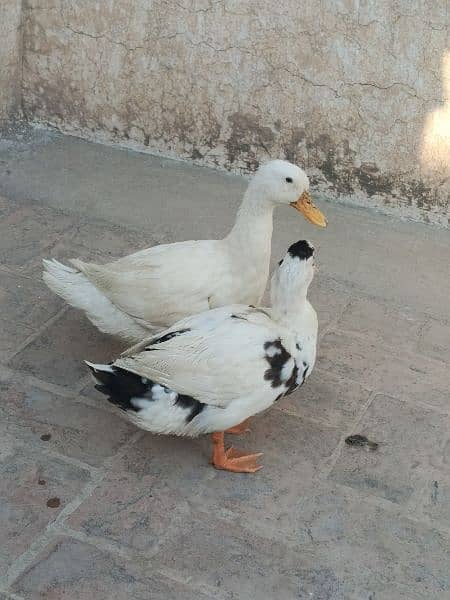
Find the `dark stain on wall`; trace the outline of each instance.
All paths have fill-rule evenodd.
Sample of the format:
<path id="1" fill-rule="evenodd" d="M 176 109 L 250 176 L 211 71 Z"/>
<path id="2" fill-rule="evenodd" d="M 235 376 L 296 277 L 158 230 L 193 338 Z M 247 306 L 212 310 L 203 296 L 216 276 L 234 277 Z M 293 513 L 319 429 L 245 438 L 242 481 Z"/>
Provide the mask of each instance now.
<path id="1" fill-rule="evenodd" d="M 305 129 L 298 127 L 294 127 L 291 132 L 289 138 L 282 145 L 286 159 L 294 163 L 298 162 L 298 153 L 299 145 L 305 141 L 306 135 Z"/>
<path id="2" fill-rule="evenodd" d="M 270 127 L 265 126 L 261 126 L 258 120 L 254 115 L 238 113 L 235 113 L 228 118 L 231 126 L 231 133 L 225 144 L 228 166 L 231 167 L 238 159 L 244 161 L 248 170 L 253 171 L 257 169 L 260 162 L 258 157 L 262 154 L 261 150 L 266 151 L 268 160 L 270 156 L 270 150 L 275 141 L 275 134 Z"/>

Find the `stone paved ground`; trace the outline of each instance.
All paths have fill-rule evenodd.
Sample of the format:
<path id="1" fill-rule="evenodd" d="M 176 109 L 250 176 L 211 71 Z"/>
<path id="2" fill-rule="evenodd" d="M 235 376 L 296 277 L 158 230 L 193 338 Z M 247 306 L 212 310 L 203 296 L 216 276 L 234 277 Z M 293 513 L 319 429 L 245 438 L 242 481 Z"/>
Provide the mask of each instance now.
<path id="1" fill-rule="evenodd" d="M 80 256 L 103 260 L 159 241 L 222 235 L 231 223 L 245 183 L 239 178 L 43 132 L 23 132 L 0 142 L 0 392 L 0 599 L 95 599 L 293 599 L 414 600 L 450 598 L 450 324 L 449 232 L 389 219 L 370 212 L 324 203 L 320 204 L 331 222 L 327 231 L 317 231 L 286 209 L 275 214 L 274 261 L 299 237 L 309 237 L 319 249 L 320 270 L 312 294 L 322 324 L 318 366 L 305 388 L 253 422 L 251 433 L 239 440 L 240 447 L 264 451 L 264 469 L 253 477 L 216 471 L 208 465 L 209 441 L 157 437 L 135 429 L 112 413 L 90 384 L 81 359 L 103 360 L 116 355 L 121 346 L 98 333 L 78 312 L 67 308 L 40 281 L 40 258 Z M 344 444 L 346 435 L 362 433 L 380 444 L 376 451 Z"/>

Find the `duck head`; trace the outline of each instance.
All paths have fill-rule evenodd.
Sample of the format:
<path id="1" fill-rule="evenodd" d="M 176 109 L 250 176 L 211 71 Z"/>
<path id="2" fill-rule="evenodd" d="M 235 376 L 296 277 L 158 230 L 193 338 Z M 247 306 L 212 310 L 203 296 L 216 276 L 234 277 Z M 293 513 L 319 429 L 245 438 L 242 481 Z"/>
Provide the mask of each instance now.
<path id="1" fill-rule="evenodd" d="M 296 310 L 297 304 L 306 298 L 309 286 L 313 279 L 315 270 L 314 255 L 314 248 L 311 243 L 305 240 L 300 240 L 290 246 L 285 256 L 279 263 L 272 276 L 271 285 L 271 302 L 272 306 L 276 311 L 280 311 L 286 313 Z"/>
<path id="2" fill-rule="evenodd" d="M 299 167 L 287 161 L 279 160 L 275 160 L 267 163 L 260 167 L 254 176 L 250 183 L 249 188 L 254 195 L 258 195 L 266 200 L 275 204 L 285 204 L 291 206 L 303 214 L 308 221 L 320 227 L 326 227 L 327 223 L 325 216 L 313 203 L 309 193 L 309 180 L 305 172 Z"/>

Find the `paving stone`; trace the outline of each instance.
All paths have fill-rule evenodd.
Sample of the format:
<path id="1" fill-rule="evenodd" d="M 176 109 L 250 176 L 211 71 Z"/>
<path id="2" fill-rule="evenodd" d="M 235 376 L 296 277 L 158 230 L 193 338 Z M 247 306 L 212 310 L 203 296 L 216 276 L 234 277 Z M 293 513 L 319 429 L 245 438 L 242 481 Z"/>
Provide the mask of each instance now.
<path id="1" fill-rule="evenodd" d="M 28 326 L 23 324 L 19 324 L 9 320 L 0 318 L 0 361 L 6 363 L 9 359 L 18 349 L 20 345 L 26 342 L 27 338 L 35 334 L 35 330 Z"/>
<path id="2" fill-rule="evenodd" d="M 354 434 L 363 434 L 380 445 L 376 451 L 363 447 L 345 446 L 330 476 L 335 481 L 400 504 L 407 502 L 417 489 L 421 488 L 427 479 L 427 471 L 432 468 L 441 466 L 446 446 L 450 439 L 450 426 L 449 415 L 429 410 L 387 396 L 377 395 Z"/>
<path id="3" fill-rule="evenodd" d="M 372 375 L 377 366 L 381 364 L 385 358 L 385 354 L 378 344 L 369 341 L 346 332 L 338 331 L 330 331 L 320 342 L 318 348 L 318 353 L 316 366 L 323 371 L 328 371 L 344 379 L 348 378 L 357 382 L 370 389 L 373 382 Z"/>
<path id="4" fill-rule="evenodd" d="M 108 406 L 111 410 L 112 405 L 108 402 L 107 397 L 96 389 L 95 383 L 90 375 L 86 379 L 86 383 L 79 393 L 79 396 L 83 398 L 87 398 L 94 401 L 103 407 Z"/>
<path id="5" fill-rule="evenodd" d="M 353 298 L 343 313 L 337 324 L 337 329 L 353 335 L 361 336 L 371 344 L 377 344 L 385 348 L 392 347 L 397 353 L 403 350 L 414 351 L 418 340 L 419 332 L 425 321 L 425 317 L 417 315 L 412 310 L 407 308 L 397 309 L 379 301 L 369 298 Z"/>
<path id="6" fill-rule="evenodd" d="M 402 516 L 400 506 L 380 507 L 352 490 L 324 483 L 312 494 L 302 497 L 292 509 L 301 516 L 311 544 L 305 546 L 302 555 L 310 555 L 315 562 L 314 570 L 330 573 L 341 582 L 343 598 L 383 598 L 387 600 L 429 598 L 435 600 L 450 597 L 450 573 L 448 566 L 450 551 L 450 536 L 429 525 L 411 520 Z"/>
<path id="7" fill-rule="evenodd" d="M 419 351 L 426 355 L 441 361 L 448 361 L 450 354 L 450 323 L 442 322 L 432 319 L 430 319 L 426 324 L 422 330 L 419 343 Z"/>
<path id="8" fill-rule="evenodd" d="M 450 410 L 450 373 L 449 366 L 442 362 L 427 358 L 418 354 L 414 355 L 405 353 L 401 354 L 386 353 L 378 364 L 366 379 L 369 386 L 390 395 L 397 396 L 410 402 L 416 401 L 425 403 L 445 411 Z"/>
<path id="9" fill-rule="evenodd" d="M 88 223 L 81 220 L 57 242 L 50 250 L 48 256 L 66 262 L 73 257 L 88 261 L 104 263 L 161 242 L 153 236 L 145 232 L 132 231 L 115 224 L 98 222 Z"/>
<path id="10" fill-rule="evenodd" d="M 310 377 L 302 387 L 290 395 L 285 397 L 278 401 L 277 408 L 288 411 L 302 417 L 319 421 L 331 427 L 345 428 L 354 419 L 369 397 L 370 392 L 357 383 L 337 377 L 334 374 L 315 368 Z"/>
<path id="11" fill-rule="evenodd" d="M 319 326 L 319 333 L 327 328 L 331 323 L 335 321 L 349 301 L 350 297 L 350 291 L 342 284 L 329 278 L 321 277 L 319 272 L 313 281 L 308 294 L 309 299 L 316 311 L 318 316 Z"/>
<path id="12" fill-rule="evenodd" d="M 78 459 L 94 466 L 100 466 L 106 458 L 114 454 L 137 429 L 116 415 L 90 407 L 73 398 L 66 398 L 21 381 L 18 376 L 0 384 L 0 392 L 2 400 L 0 407 L 1 418 L 21 428 L 21 437 L 31 441 L 35 440 L 64 455 Z M 49 440 L 43 442 L 41 436 L 50 436 Z"/>
<path id="13" fill-rule="evenodd" d="M 27 263 L 45 255 L 46 250 L 58 240 L 63 233 L 73 226 L 73 219 L 54 210 L 44 208 L 34 205 L 21 207 L 0 219 L 0 263 L 12 267 L 16 267 L 26 272 Z"/>
<path id="14" fill-rule="evenodd" d="M 311 574 L 306 571 L 308 566 L 312 569 L 314 563 L 308 555 L 308 549 L 291 550 L 275 541 L 260 537 L 249 530 L 219 518 L 213 513 L 199 515 L 193 512 L 172 538 L 167 541 L 153 559 L 153 564 L 180 574 L 184 577 L 190 577 L 198 583 L 203 582 L 228 599 L 239 600 L 259 599 L 264 600 L 291 600 L 295 598 L 342 598 L 331 594 L 339 589 L 340 582 L 333 578 L 333 573 L 319 574 L 315 582 L 311 582 Z M 313 586 L 322 590 L 323 594 L 314 596 L 309 595 Z"/>
<path id="15" fill-rule="evenodd" d="M 212 468 L 208 462 L 209 457 L 206 451 L 209 445 L 207 440 L 192 440 L 173 437 L 152 435 L 148 433 L 136 443 L 127 449 L 92 495 L 70 516 L 69 523 L 72 528 L 81 530 L 87 534 L 105 538 L 136 549 L 149 552 L 154 551 L 173 525 L 183 518 L 183 512 L 186 500 L 200 485 Z"/>
<path id="16" fill-rule="evenodd" d="M 88 360 L 95 362 L 106 362 L 117 355 L 125 348 L 112 338 L 102 334 L 78 311 L 71 309 L 55 321 L 36 339 L 16 356 L 11 363 L 13 367 L 31 374 L 41 379 L 64 386 L 69 387 L 79 384 L 87 374 L 87 368 L 83 361 Z"/>
<path id="17" fill-rule="evenodd" d="M 62 301 L 46 287 L 44 283 L 27 277 L 23 277 L 0 271 L 0 314 L 12 321 L 16 323 L 27 325 L 36 329 L 41 328 L 47 320 L 54 316 L 63 305 Z"/>
<path id="18" fill-rule="evenodd" d="M 445 363 L 425 357 L 419 354 L 413 354 L 405 352 L 395 353 L 391 350 L 384 350 L 377 344 L 364 339 L 358 336 L 354 337 L 346 332 L 337 331 L 328 333 L 320 342 L 316 366 L 322 371 L 329 371 L 345 379 L 347 378 L 358 382 L 366 388 L 375 390 L 389 395 L 401 397 L 409 401 L 418 401 L 446 410 L 450 407 L 450 371 Z"/>
<path id="19" fill-rule="evenodd" d="M 300 496 L 311 492 L 315 485 L 315 480 L 322 462 L 331 455 L 339 440 L 341 432 L 334 428 L 323 427 L 276 410 L 271 410 L 264 415 L 253 419 L 250 424 L 252 430 L 251 434 L 226 436 L 228 444 L 250 452 L 265 452 L 260 460 L 264 468 L 253 475 L 233 474 L 223 471 L 211 471 L 208 481 L 188 500 L 193 512 L 214 514 L 232 522 L 236 522 L 262 536 L 294 545 L 300 540 L 304 541 L 305 533 L 297 515 L 292 514 L 292 506 Z"/>
<path id="20" fill-rule="evenodd" d="M 0 574 L 4 573 L 11 563 L 27 549 L 34 540 L 59 513 L 83 488 L 89 480 L 89 473 L 83 469 L 67 464 L 61 460 L 36 452 L 31 452 L 20 445 L 18 438 L 6 430 L 3 421 L 0 428 L 2 444 L 0 456 L 0 496 L 2 500 L 0 504 L 0 529 L 2 533 L 2 542 L 0 546 Z M 52 499 L 53 508 L 46 504 Z"/>
<path id="21" fill-rule="evenodd" d="M 427 481 L 422 493 L 423 502 L 421 508 L 426 515 L 448 530 L 450 527 L 450 473 L 449 469 L 450 463 L 450 441 L 445 444 L 443 455 L 443 463 L 441 467 L 434 470 L 430 470 Z"/>
<path id="22" fill-rule="evenodd" d="M 442 470 L 430 474 L 430 478 L 425 487 L 424 499 L 422 509 L 425 514 L 443 527 L 450 528 L 450 478 L 448 469 L 440 469 Z M 448 444 L 446 450 L 450 449 L 450 444 Z"/>
<path id="23" fill-rule="evenodd" d="M 370 599 L 373 598 L 377 600 L 424 600 L 423 592 L 416 592 L 411 588 L 411 584 L 400 585 L 391 583 L 381 589 L 379 584 L 375 584 L 372 586 L 377 592 L 370 592 L 366 595 L 362 597 L 360 593 L 353 594 L 347 598 L 350 600 L 361 600 L 361 598 L 366 598 Z M 433 600 L 440 600 L 447 596 L 443 596 L 441 592 L 438 592 L 437 595 L 433 594 L 425 596 Z"/>
<path id="24" fill-rule="evenodd" d="M 8 215 L 17 210 L 18 206 L 17 202 L 14 201 L 1 195 L 0 196 L 0 219 L 4 218 Z"/>
<path id="25" fill-rule="evenodd" d="M 123 559 L 122 557 L 108 553 L 93 546 L 68 537 L 61 537 L 43 551 L 34 563 L 13 585 L 14 592 L 21 594 L 28 599 L 58 599 L 63 598 L 69 600 L 128 600 L 132 598 L 136 600 L 207 600 L 207 596 L 192 590 L 181 583 L 170 580 L 155 572 L 149 563 Z"/>

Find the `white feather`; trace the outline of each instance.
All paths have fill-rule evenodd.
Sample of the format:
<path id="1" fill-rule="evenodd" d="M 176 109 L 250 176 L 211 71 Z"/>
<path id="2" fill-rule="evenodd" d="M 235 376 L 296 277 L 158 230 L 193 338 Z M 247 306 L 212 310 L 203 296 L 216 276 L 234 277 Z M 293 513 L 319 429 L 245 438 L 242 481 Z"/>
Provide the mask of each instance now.
<path id="1" fill-rule="evenodd" d="M 84 362 L 95 371 L 105 372 L 109 373 L 114 374 L 114 370 L 113 369 L 110 365 L 104 364 L 100 364 L 92 363 L 88 361 L 85 360 Z"/>
<path id="2" fill-rule="evenodd" d="M 134 341 L 148 335 L 149 328 L 143 326 L 117 307 L 82 273 L 55 260 L 47 260 L 43 259 L 44 266 L 43 279 L 48 287 L 72 306 L 83 311 L 91 322 L 103 333 L 111 334 L 127 341 Z"/>

